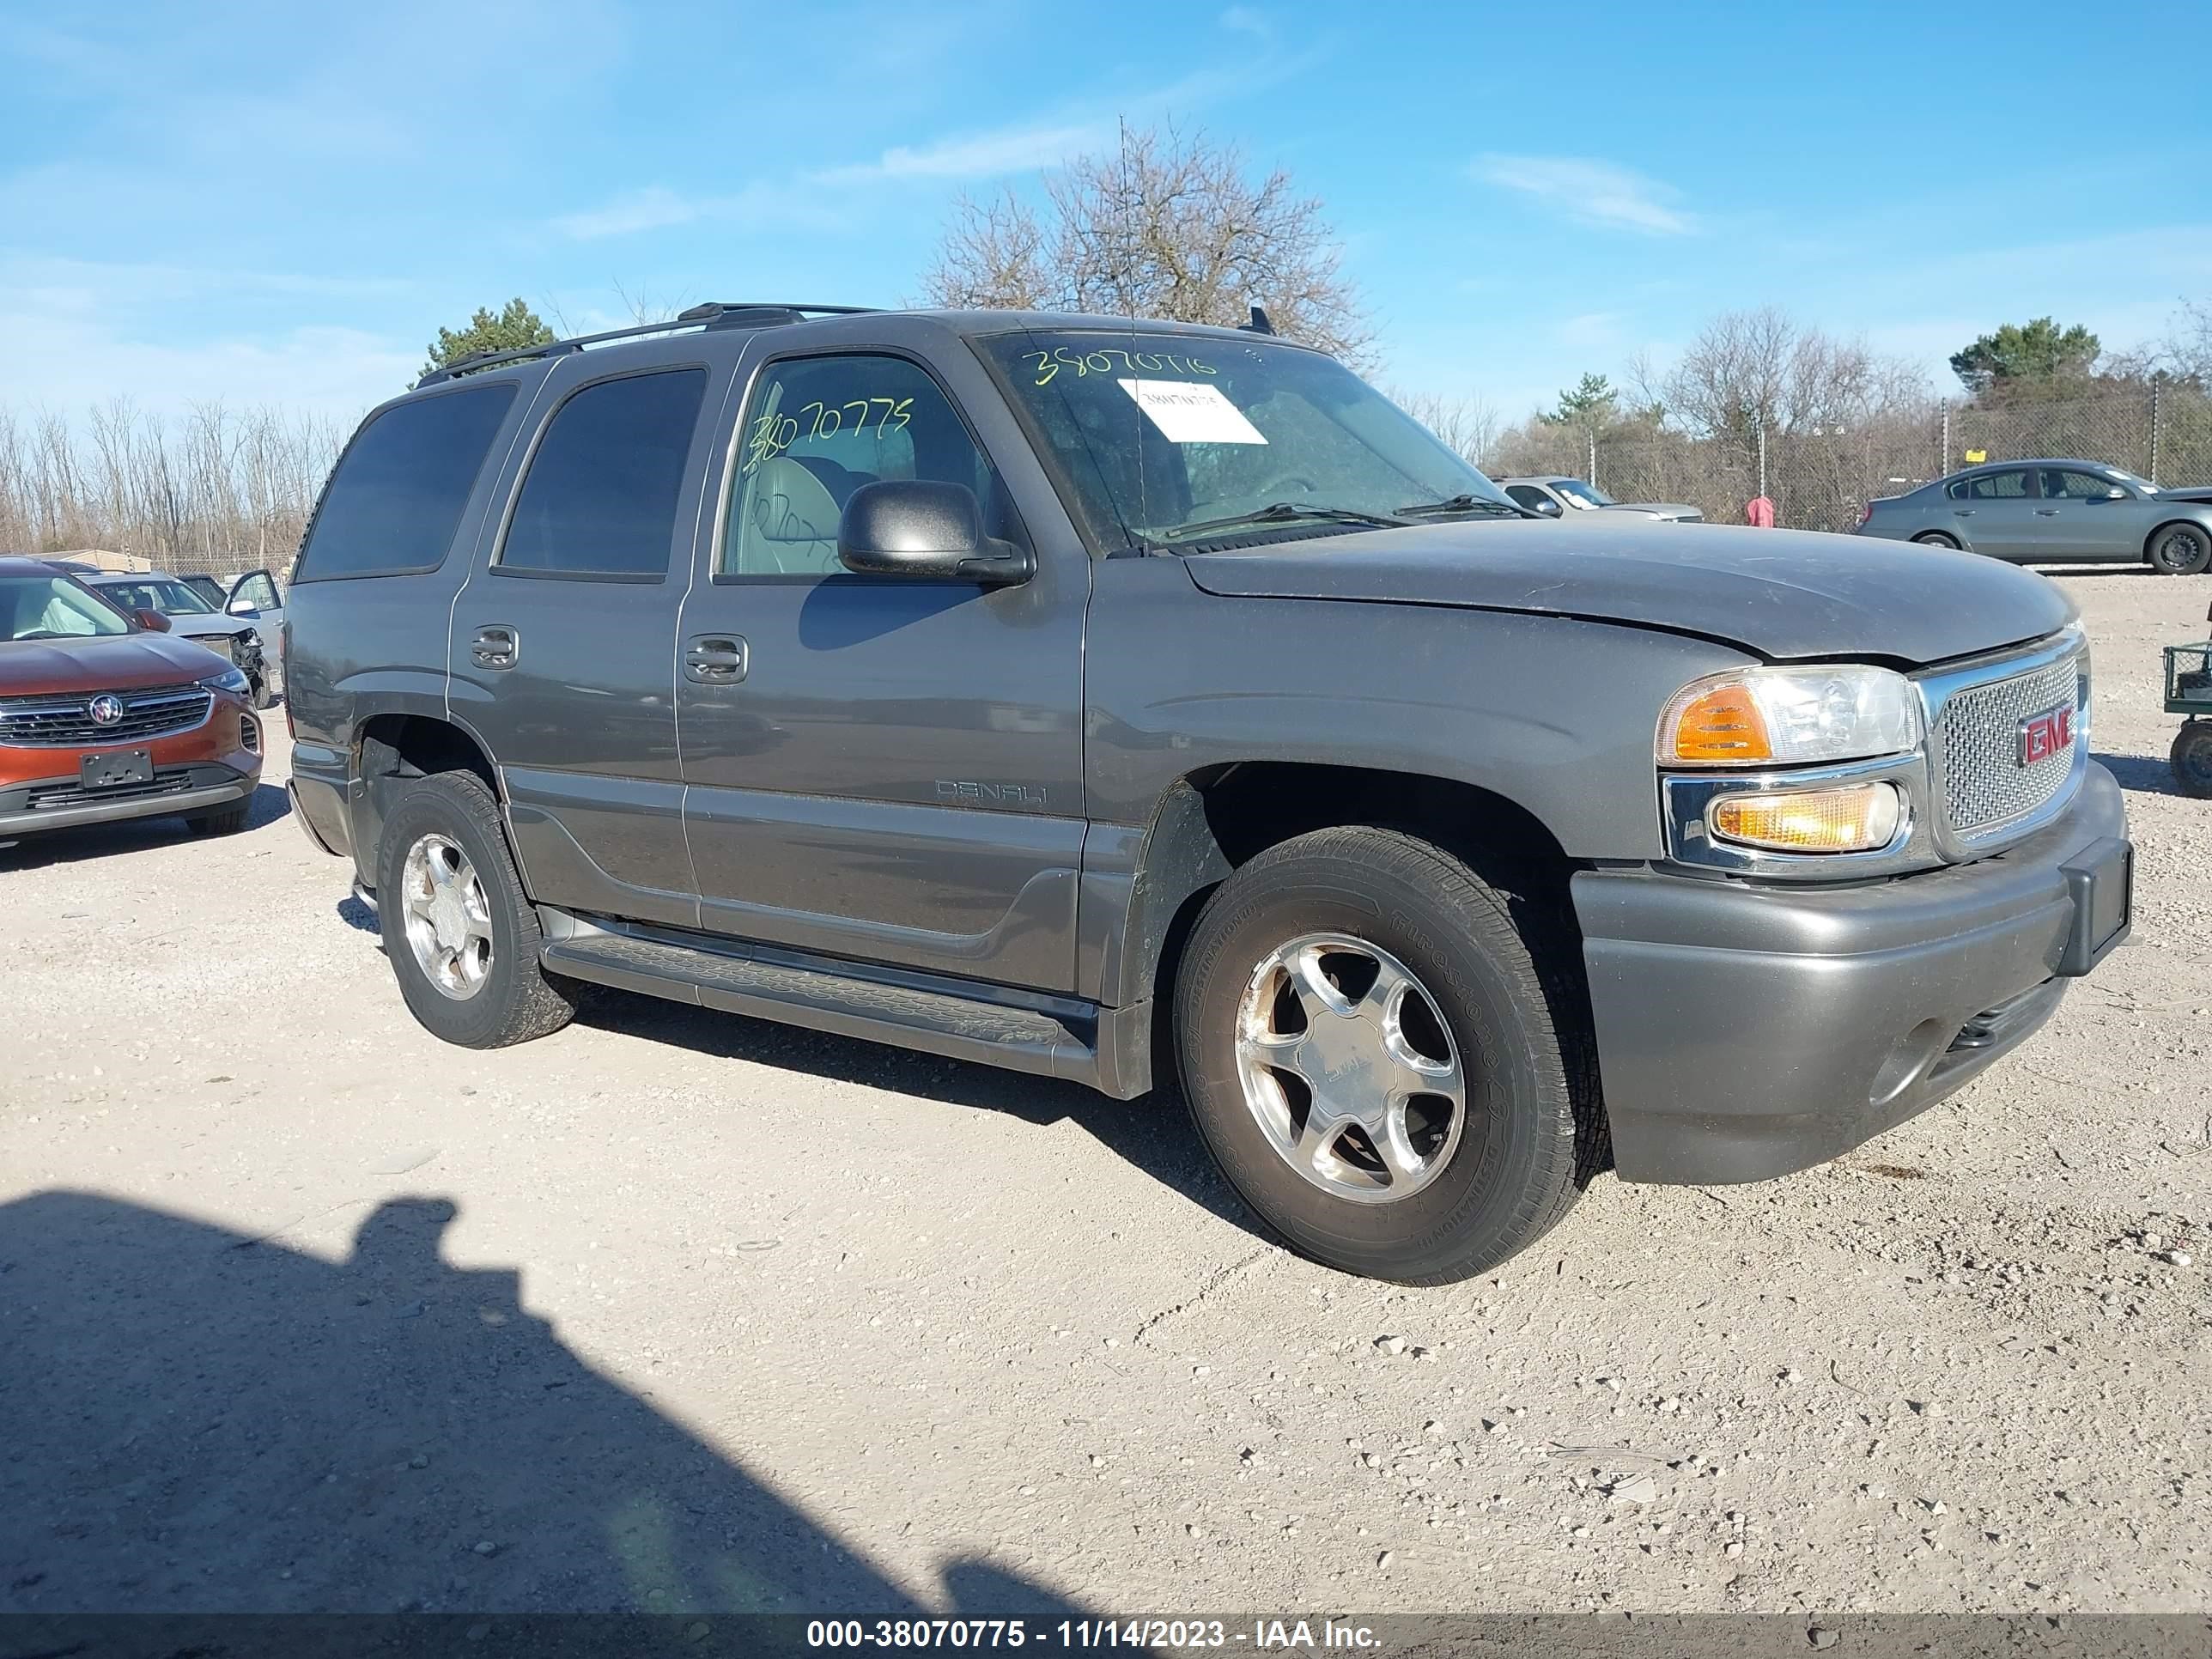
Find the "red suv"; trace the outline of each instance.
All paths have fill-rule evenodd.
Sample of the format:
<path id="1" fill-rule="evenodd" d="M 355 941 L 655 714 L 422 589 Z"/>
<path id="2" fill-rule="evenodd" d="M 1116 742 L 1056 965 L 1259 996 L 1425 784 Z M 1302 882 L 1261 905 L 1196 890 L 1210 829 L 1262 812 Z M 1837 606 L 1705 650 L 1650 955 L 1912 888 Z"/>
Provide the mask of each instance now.
<path id="1" fill-rule="evenodd" d="M 201 834 L 228 834 L 244 828 L 263 763 L 261 727 L 252 710 L 248 683 L 238 668 L 201 646 L 170 635 L 158 614 L 122 612 L 63 572 L 33 559 L 0 557 L 0 843 L 29 833 L 130 818 L 177 815 Z"/>

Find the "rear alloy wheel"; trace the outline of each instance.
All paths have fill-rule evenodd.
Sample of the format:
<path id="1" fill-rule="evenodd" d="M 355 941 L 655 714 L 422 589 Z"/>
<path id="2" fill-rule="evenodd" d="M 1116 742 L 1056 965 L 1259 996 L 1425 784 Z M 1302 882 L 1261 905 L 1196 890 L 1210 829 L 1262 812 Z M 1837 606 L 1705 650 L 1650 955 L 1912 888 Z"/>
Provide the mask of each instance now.
<path id="1" fill-rule="evenodd" d="M 2171 750 L 2170 763 L 2178 786 L 2185 795 L 2200 799 L 2212 799 L 2212 720 L 2193 720 L 2184 725 L 2177 734 Z"/>
<path id="2" fill-rule="evenodd" d="M 1913 541 L 1919 544 L 1959 550 L 1960 544 L 1956 538 L 1942 532 L 1927 532 L 1912 538 Z"/>
<path id="3" fill-rule="evenodd" d="M 1595 1112 L 1587 1046 L 1560 973 L 1558 943 L 1514 901 L 1436 846 L 1393 830 L 1346 827 L 1298 836 L 1250 860 L 1211 896 L 1190 936 L 1175 984 L 1176 1044 L 1184 1093 L 1195 1123 L 1225 1176 L 1264 1224 L 1299 1251 L 1341 1271 L 1408 1284 L 1443 1284 L 1492 1269 L 1534 1242 L 1566 1214 L 1602 1152 L 1602 1134 L 1578 1132 L 1577 1102 Z"/>
<path id="4" fill-rule="evenodd" d="M 2153 569 L 2162 574 L 2191 575 L 2204 573 L 2212 564 L 2212 533 L 2194 524 L 2179 523 L 2162 526 L 2153 534 L 2148 550 L 2148 559 Z"/>

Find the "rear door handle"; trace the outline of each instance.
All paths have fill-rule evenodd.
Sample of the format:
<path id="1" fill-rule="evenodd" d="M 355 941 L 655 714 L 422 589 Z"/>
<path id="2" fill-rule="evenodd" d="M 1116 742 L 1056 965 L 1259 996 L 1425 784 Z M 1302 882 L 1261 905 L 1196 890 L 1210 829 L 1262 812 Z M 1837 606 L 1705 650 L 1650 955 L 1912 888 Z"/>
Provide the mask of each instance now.
<path id="1" fill-rule="evenodd" d="M 478 666 L 493 670 L 504 670 L 514 667 L 519 657 L 519 635 L 516 629 L 507 625 L 487 624 L 478 629 L 471 644 L 471 658 Z"/>
<path id="2" fill-rule="evenodd" d="M 2054 508 L 2040 508 L 2035 509 L 2036 516 L 2054 517 L 2059 515 L 2060 509 Z"/>
<path id="3" fill-rule="evenodd" d="M 715 684 L 734 684 L 744 679 L 749 665 L 749 648 L 744 637 L 731 635 L 696 635 L 687 642 L 684 661 L 685 677 L 696 683 Z"/>
<path id="4" fill-rule="evenodd" d="M 1966 508 L 1967 509 L 1954 509 L 1954 516 L 1961 518 L 1973 516 L 1974 509 Z"/>

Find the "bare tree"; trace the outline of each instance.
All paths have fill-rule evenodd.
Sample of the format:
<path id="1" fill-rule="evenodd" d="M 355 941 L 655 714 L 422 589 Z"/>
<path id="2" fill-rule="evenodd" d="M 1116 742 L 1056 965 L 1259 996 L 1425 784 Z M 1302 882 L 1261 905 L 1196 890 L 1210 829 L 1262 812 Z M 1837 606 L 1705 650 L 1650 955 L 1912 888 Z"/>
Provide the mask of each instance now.
<path id="1" fill-rule="evenodd" d="M 237 411 L 213 403 L 195 406 L 173 422 L 137 410 L 118 398 L 73 422 L 56 411 L 43 411 L 27 421 L 0 409 L 0 550 L 44 552 L 101 547 L 169 568 L 226 573 L 263 566 L 288 570 L 317 495 L 344 440 L 344 430 L 325 418 L 264 409 Z"/>
<path id="2" fill-rule="evenodd" d="M 1250 175 L 1238 150 L 1169 128 L 1122 131 L 1115 151 L 1074 159 L 1047 178 L 1042 207 L 1028 204 L 1011 191 L 985 203 L 963 198 L 923 286 L 930 302 L 946 306 L 1049 309 L 1233 326 L 1247 321 L 1252 305 L 1263 306 L 1277 331 L 1356 362 L 1364 362 L 1374 337 L 1317 199 L 1298 195 L 1286 170 Z"/>
<path id="3" fill-rule="evenodd" d="M 1413 393 L 1393 391 L 1390 394 L 1393 401 L 1435 434 L 1446 446 L 1477 468 L 1484 467 L 1496 447 L 1501 422 L 1495 408 L 1478 395 L 1455 398 L 1434 393 Z"/>

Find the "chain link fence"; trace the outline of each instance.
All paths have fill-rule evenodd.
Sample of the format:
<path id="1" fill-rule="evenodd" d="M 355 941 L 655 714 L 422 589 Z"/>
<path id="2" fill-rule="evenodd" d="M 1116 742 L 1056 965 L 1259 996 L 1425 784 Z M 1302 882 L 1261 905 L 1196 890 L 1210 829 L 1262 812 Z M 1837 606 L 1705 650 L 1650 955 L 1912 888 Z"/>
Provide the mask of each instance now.
<path id="1" fill-rule="evenodd" d="M 1610 433 L 1562 425 L 1524 428 L 1500 437 L 1478 463 L 1492 477 L 1558 474 L 1585 477 L 1619 501 L 1688 502 L 1714 523 L 1744 524 L 1747 503 L 1762 494 L 1773 502 L 1780 526 L 1830 531 L 1850 531 L 1868 500 L 1902 493 L 1966 466 L 1986 461 L 2067 457 L 2107 463 L 2165 484 L 2212 483 L 2212 397 L 2194 389 L 2159 385 L 2075 399 L 2031 402 L 1988 408 L 1946 402 L 1832 428 L 1694 436 L 1642 429 Z"/>

